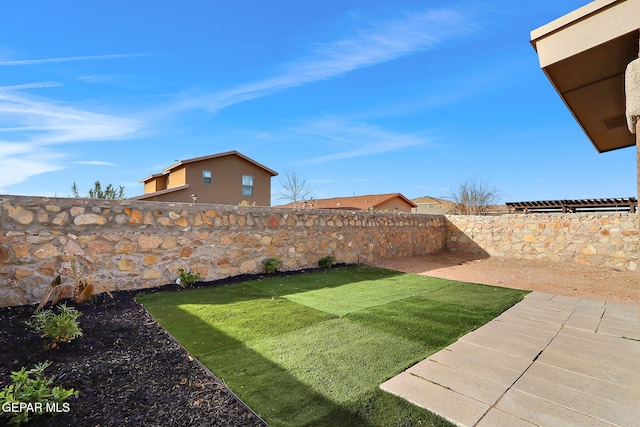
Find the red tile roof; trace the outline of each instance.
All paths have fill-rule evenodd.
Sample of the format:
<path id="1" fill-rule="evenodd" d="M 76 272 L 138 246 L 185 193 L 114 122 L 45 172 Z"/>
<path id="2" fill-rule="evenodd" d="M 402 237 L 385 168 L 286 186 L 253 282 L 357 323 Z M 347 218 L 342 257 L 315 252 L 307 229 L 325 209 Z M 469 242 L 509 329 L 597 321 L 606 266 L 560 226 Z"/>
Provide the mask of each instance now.
<path id="1" fill-rule="evenodd" d="M 391 194 L 382 194 L 324 199 L 314 199 L 308 200 L 304 203 L 299 201 L 295 204 L 297 208 L 328 209 L 361 210 L 375 209 L 380 205 L 394 198 L 400 198 L 412 207 L 416 207 L 417 205 L 399 193 L 393 193 Z M 279 208 L 293 208 L 294 204 L 292 202 L 284 205 L 275 206 Z"/>

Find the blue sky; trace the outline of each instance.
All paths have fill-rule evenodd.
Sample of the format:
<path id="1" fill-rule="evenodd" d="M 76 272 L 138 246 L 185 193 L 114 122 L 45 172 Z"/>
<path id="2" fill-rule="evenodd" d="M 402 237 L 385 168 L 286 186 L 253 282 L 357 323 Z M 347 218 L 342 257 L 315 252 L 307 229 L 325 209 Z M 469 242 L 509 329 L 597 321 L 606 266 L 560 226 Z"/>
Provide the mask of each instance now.
<path id="1" fill-rule="evenodd" d="M 158 172 L 176 161 L 235 149 L 279 173 L 293 168 L 313 186 L 315 198 L 399 192 L 410 198 L 447 196 L 460 182 L 473 177 L 499 189 L 504 201 L 574 198 L 627 197 L 636 195 L 636 167 L 634 147 L 598 155 L 540 69 L 535 51 L 529 43 L 530 31 L 583 5 L 587 0 L 488 1 L 360 0 L 326 0 L 315 2 L 286 0 L 256 1 L 66 1 L 35 0 L 26 2 L 3 2 L 0 18 L 0 193 L 68 197 L 75 181 L 84 195 L 96 180 L 125 187 L 127 196 L 143 194 L 139 180 Z M 278 176 L 271 181 L 274 194 L 281 190 Z"/>

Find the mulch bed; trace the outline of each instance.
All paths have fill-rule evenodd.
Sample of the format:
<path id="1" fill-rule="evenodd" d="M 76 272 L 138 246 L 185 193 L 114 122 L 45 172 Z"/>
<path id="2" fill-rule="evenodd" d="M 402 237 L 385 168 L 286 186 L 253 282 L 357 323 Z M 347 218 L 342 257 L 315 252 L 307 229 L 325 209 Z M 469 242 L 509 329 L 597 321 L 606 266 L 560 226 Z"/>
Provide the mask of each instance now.
<path id="1" fill-rule="evenodd" d="M 265 426 L 264 422 L 239 400 L 222 382 L 207 371 L 180 346 L 134 298 L 138 292 L 127 291 L 113 294 L 113 299 L 100 295 L 93 304 L 78 305 L 69 303 L 83 313 L 79 320 L 84 336 L 71 342 L 59 344 L 56 348 L 48 348 L 48 343 L 25 324 L 34 312 L 35 306 L 0 308 L 0 390 L 10 382 L 10 373 L 24 366 L 29 369 L 39 362 L 49 360 L 54 363 L 45 371 L 46 376 L 56 375 L 55 385 L 79 390 L 79 396 L 70 398 L 70 412 L 53 415 L 44 414 L 29 425 L 49 426 Z M 252 278 L 250 275 L 236 278 L 200 284 L 196 286 L 217 286 Z M 181 290 L 176 284 L 141 292 L 168 292 Z M 0 424 L 4 424 L 8 418 L 0 412 Z"/>

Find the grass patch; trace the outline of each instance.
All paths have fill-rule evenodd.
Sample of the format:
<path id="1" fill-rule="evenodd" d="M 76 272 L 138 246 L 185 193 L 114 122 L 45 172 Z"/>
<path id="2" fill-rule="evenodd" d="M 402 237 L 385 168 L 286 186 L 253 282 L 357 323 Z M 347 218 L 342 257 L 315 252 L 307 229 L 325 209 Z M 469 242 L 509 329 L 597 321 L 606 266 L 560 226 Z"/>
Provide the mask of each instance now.
<path id="1" fill-rule="evenodd" d="M 175 294 L 143 294 L 138 299 L 172 334 L 272 426 L 325 425 L 359 425 L 382 426 L 405 425 L 450 426 L 448 422 L 397 397 L 379 390 L 379 384 L 492 319 L 522 298 L 527 292 L 450 281 L 368 267 L 351 267 L 283 277 L 275 277 L 223 287 L 188 290 Z"/>
<path id="2" fill-rule="evenodd" d="M 378 277 L 367 280 L 344 284 L 338 287 L 324 288 L 287 295 L 286 299 L 322 311 L 341 316 L 372 307 L 386 304 L 414 296 L 430 293 L 451 283 L 450 281 L 434 278 L 426 282 L 423 276 L 402 274 L 380 278 Z"/>

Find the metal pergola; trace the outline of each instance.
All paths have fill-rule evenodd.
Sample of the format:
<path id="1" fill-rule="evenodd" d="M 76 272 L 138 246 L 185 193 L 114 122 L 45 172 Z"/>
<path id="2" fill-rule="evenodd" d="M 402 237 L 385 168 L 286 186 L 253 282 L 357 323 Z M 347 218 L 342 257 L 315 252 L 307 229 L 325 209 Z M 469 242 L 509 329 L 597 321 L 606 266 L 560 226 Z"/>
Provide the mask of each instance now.
<path id="1" fill-rule="evenodd" d="M 632 197 L 628 198 L 615 198 L 593 199 L 563 200 L 534 201 L 516 202 L 508 202 L 506 205 L 510 213 L 566 213 L 589 212 L 628 212 L 633 213 L 637 212 L 638 202 L 637 198 Z"/>

